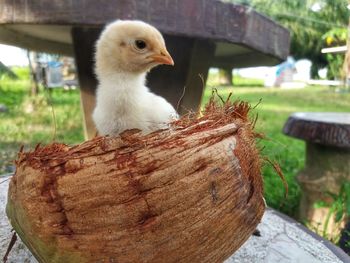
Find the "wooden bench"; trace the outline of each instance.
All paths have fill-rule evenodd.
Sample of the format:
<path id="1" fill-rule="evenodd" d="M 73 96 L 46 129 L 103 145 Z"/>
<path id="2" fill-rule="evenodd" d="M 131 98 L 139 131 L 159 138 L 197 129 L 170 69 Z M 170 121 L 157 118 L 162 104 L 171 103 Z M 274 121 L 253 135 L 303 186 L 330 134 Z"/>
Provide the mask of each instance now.
<path id="1" fill-rule="evenodd" d="M 138 19 L 153 24 L 164 34 L 168 49 L 175 60 L 175 67 L 159 67 L 153 70 L 148 79 L 148 84 L 154 92 L 160 94 L 176 106 L 186 85 L 186 90 L 179 109 L 181 114 L 187 110 L 196 110 L 200 102 L 209 67 L 235 68 L 276 64 L 288 56 L 290 39 L 288 30 L 247 7 L 214 0 L 149 0 L 145 1 L 129 0 L 94 1 L 90 0 L 60 1 L 43 0 L 33 1 L 17 0 L 19 1 L 0 0 L 0 42 L 44 52 L 56 53 L 75 57 L 78 70 L 86 127 L 86 134 L 91 138 L 94 134 L 94 127 L 91 116 L 95 103 L 96 80 L 93 71 L 93 61 L 94 45 L 104 24 L 117 19 Z M 203 76 L 203 81 L 198 75 Z"/>

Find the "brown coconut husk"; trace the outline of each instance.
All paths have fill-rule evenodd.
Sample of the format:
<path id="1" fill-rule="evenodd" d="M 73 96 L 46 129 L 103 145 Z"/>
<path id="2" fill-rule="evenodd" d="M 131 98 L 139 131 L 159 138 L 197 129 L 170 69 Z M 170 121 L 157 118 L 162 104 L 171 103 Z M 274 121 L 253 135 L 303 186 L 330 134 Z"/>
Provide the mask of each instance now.
<path id="1" fill-rule="evenodd" d="M 15 230 L 39 262 L 51 263 L 90 262 L 222 262 L 242 245 L 254 231 L 265 210 L 261 172 L 261 159 L 255 143 L 256 134 L 248 115 L 251 106 L 244 102 L 226 102 L 223 107 L 211 100 L 205 109 L 202 118 L 190 114 L 173 123 L 169 128 L 144 135 L 134 130 L 125 132 L 118 137 L 98 137 L 72 147 L 62 144 L 54 143 L 44 147 L 39 146 L 32 152 L 20 152 L 16 164 L 17 170 L 10 183 L 7 214 Z"/>

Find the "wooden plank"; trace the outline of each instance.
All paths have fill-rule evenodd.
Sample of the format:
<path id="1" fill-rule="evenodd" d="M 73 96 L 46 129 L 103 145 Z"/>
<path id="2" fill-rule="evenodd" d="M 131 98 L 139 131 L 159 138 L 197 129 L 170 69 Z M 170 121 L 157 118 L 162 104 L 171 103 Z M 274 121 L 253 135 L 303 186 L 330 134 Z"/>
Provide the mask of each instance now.
<path id="1" fill-rule="evenodd" d="M 94 67 L 94 49 L 95 43 L 99 35 L 100 31 L 99 29 L 85 29 L 80 27 L 78 28 L 72 28 L 72 35 L 76 62 L 79 79 L 81 96 L 81 103 L 83 111 L 84 125 L 84 130 L 85 138 L 88 139 L 93 138 L 96 134 L 96 129 L 94 123 L 92 119 L 92 113 L 95 107 L 95 92 L 97 85 L 97 81 L 95 75 L 93 71 Z"/>
<path id="2" fill-rule="evenodd" d="M 289 48 L 290 36 L 289 32 L 286 33 L 284 28 L 276 26 L 272 26 L 268 23 L 266 23 L 266 17 L 254 11 L 255 12 L 250 13 L 246 13 L 246 17 L 245 34 L 242 42 L 256 50 L 264 50 L 264 52 L 262 53 L 274 55 L 276 57 L 282 57 L 289 52 Z M 283 36 L 283 41 L 281 42 L 280 36 Z M 276 45 L 276 43 L 280 43 L 280 45 Z"/>
<path id="3" fill-rule="evenodd" d="M 39 38 L 18 32 L 12 29 L 10 29 L 5 26 L 0 26 L 0 42 L 5 44 L 18 46 L 19 47 L 40 52 L 53 53 L 71 56 L 73 55 L 73 50 L 72 45 L 53 41 L 45 39 Z"/>
<path id="4" fill-rule="evenodd" d="M 101 26 L 117 18 L 126 19 L 141 19 L 154 25 L 163 32 L 171 35 L 186 36 L 198 39 L 207 39 L 215 41 L 223 41 L 241 44 L 251 47 L 260 52 L 277 57 L 279 59 L 285 59 L 289 52 L 290 39 L 288 30 L 266 17 L 261 15 L 245 6 L 211 0 L 190 0 L 164 1 L 164 9 L 160 4 L 159 0 L 148 0 L 146 8 L 137 8 L 139 1 L 135 0 L 91 1 L 82 0 L 68 1 L 60 1 L 42 0 L 38 1 L 10 0 L 0 0 L 0 5 L 5 12 L 0 12 L 0 24 L 54 24 L 79 26 L 83 25 L 92 27 Z M 212 15 L 211 19 L 207 18 L 208 13 Z"/>

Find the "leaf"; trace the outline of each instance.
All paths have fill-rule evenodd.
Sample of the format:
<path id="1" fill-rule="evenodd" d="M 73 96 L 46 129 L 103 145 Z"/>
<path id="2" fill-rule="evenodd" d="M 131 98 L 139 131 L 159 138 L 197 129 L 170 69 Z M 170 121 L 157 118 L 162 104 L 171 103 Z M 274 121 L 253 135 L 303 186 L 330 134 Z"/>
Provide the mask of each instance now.
<path id="1" fill-rule="evenodd" d="M 346 192 L 345 201 L 345 205 L 344 203 L 345 207 L 345 212 L 347 216 L 350 216 L 350 191 L 348 192 Z"/>
<path id="2" fill-rule="evenodd" d="M 341 210 L 337 210 L 335 214 L 335 222 L 339 222 L 343 217 L 344 213 L 343 214 L 343 209 L 339 209 Z"/>
<path id="3" fill-rule="evenodd" d="M 327 203 L 323 201 L 319 201 L 315 203 L 314 203 L 313 207 L 317 209 L 320 208 L 326 208 L 331 206 Z"/>

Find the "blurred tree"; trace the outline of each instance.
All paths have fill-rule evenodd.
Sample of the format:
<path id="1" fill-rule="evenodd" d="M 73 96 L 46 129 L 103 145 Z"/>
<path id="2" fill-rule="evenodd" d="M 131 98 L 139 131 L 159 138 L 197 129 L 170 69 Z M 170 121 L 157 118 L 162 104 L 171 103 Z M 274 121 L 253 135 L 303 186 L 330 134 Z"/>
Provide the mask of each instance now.
<path id="1" fill-rule="evenodd" d="M 286 27 L 291 31 L 291 54 L 297 59 L 306 58 L 313 62 L 311 71 L 312 77 L 318 77 L 318 70 L 328 65 L 327 57 L 320 50 L 326 45 L 322 40 L 322 36 L 327 32 L 333 29 L 347 28 L 348 24 L 348 16 L 347 1 L 344 0 L 262 0 L 227 0 L 225 1 L 251 6 L 256 10 L 270 17 Z"/>
<path id="2" fill-rule="evenodd" d="M 37 52 L 31 51 L 28 50 L 27 53 L 28 63 L 30 71 L 31 80 L 31 84 L 30 95 L 32 96 L 36 96 L 39 92 L 39 82 L 37 74 L 38 60 L 39 55 L 38 54 Z"/>
<path id="3" fill-rule="evenodd" d="M 232 72 L 232 68 L 221 68 L 223 69 L 219 69 L 219 84 L 225 86 L 232 86 L 233 84 L 232 78 L 233 78 Z"/>
<path id="4" fill-rule="evenodd" d="M 343 53 L 327 53 L 329 54 L 325 54 L 328 63 L 327 68 L 328 66 L 327 78 L 332 79 L 336 78 L 337 79 L 341 79 L 345 80 L 347 74 L 345 69 L 344 68 L 344 63 L 345 57 Z M 348 30 L 344 29 L 335 28 L 325 33 L 322 37 L 323 42 L 327 47 L 344 46 L 346 45 L 347 39 L 347 31 Z"/>
<path id="5" fill-rule="evenodd" d="M 3 76 L 7 76 L 11 79 L 18 79 L 18 76 L 9 68 L 0 61 L 0 78 L 5 77 Z"/>

